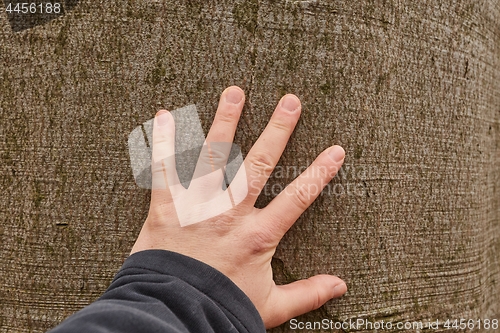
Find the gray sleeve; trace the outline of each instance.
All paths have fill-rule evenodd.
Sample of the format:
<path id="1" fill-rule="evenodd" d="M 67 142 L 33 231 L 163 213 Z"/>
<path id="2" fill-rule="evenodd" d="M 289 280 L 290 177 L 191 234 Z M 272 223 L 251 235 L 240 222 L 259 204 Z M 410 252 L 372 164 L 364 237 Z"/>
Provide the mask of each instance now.
<path id="1" fill-rule="evenodd" d="M 161 250 L 149 250 L 136 253 L 127 258 L 122 267 L 105 293 L 96 301 L 68 318 L 49 333 L 69 333 L 88 332 L 105 333 L 118 332 L 123 333 L 184 332 L 188 333 L 261 332 L 265 332 L 265 327 L 259 314 L 249 298 L 227 277 L 215 269 L 195 259 L 173 252 Z"/>

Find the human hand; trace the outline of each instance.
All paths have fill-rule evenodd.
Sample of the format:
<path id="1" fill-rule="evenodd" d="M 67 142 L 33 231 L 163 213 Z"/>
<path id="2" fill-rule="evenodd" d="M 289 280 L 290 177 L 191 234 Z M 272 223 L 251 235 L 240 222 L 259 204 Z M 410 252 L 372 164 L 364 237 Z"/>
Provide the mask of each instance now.
<path id="1" fill-rule="evenodd" d="M 275 110 L 266 128 L 248 154 L 234 179 L 226 190 L 222 190 L 223 173 L 219 171 L 226 164 L 229 150 L 244 103 L 244 91 L 234 86 L 228 88 L 222 93 L 215 118 L 207 137 L 191 183 L 188 189 L 183 188 L 178 179 L 175 164 L 175 128 L 172 114 L 163 110 L 158 112 L 155 118 L 153 133 L 152 193 L 149 213 L 131 253 L 149 249 L 163 249 L 183 254 L 201 261 L 215 268 L 231 279 L 251 300 L 259 312 L 267 328 L 277 326 L 294 317 L 318 308 L 330 299 L 342 296 L 348 288 L 340 278 L 330 275 L 320 275 L 281 286 L 275 284 L 272 277 L 271 259 L 281 238 L 316 198 L 341 167 L 345 153 L 341 147 L 333 146 L 322 152 L 308 168 L 290 184 L 263 210 L 253 207 L 257 198 L 277 163 L 298 120 L 301 111 L 300 100 L 294 95 L 287 95 L 282 98 Z"/>

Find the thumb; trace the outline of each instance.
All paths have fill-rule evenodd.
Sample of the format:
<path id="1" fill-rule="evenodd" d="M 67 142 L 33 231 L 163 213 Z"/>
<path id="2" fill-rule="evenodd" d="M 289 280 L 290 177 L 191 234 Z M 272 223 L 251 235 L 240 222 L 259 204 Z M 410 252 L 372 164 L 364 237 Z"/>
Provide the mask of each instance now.
<path id="1" fill-rule="evenodd" d="M 297 281 L 286 285 L 276 286 L 273 305 L 273 312 L 263 318 L 267 328 L 275 327 L 285 322 L 290 319 L 302 314 L 309 312 L 318 308 L 331 299 L 341 297 L 347 291 L 347 287 L 344 281 L 335 276 L 329 275 L 317 275 L 306 279 Z"/>

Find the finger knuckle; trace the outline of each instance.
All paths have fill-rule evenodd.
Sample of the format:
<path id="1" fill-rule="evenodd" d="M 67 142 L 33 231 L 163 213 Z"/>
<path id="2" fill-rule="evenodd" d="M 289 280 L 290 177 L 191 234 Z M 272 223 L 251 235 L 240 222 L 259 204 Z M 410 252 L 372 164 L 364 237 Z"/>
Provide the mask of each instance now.
<path id="1" fill-rule="evenodd" d="M 287 133 L 291 131 L 292 126 L 288 123 L 285 121 L 276 119 L 271 122 L 271 125 L 274 129 L 285 132 Z"/>
<path id="2" fill-rule="evenodd" d="M 323 304 L 322 299 L 322 298 L 319 291 L 318 292 L 317 290 L 313 292 L 312 298 L 311 311 L 318 309 Z"/>
<path id="3" fill-rule="evenodd" d="M 294 195 L 293 197 L 297 206 L 302 209 L 306 209 L 309 206 L 311 195 L 307 187 L 303 185 L 301 186 L 294 186 Z"/>
<path id="4" fill-rule="evenodd" d="M 318 287 L 314 280 L 314 278 L 308 278 L 301 281 L 306 289 L 309 290 L 307 305 L 307 312 L 312 311 L 317 309 L 322 306 L 324 302 L 321 291 L 316 287 Z"/>
<path id="5" fill-rule="evenodd" d="M 209 155 L 210 161 L 215 165 L 213 166 L 221 167 L 225 165 L 228 158 L 229 153 L 228 152 L 228 147 L 224 147 L 222 144 L 216 145 L 218 144 L 211 144 L 210 147 L 209 151 Z"/>
<path id="6" fill-rule="evenodd" d="M 232 124 L 232 123 L 236 122 L 240 114 L 239 108 L 235 107 L 225 107 L 224 109 L 217 113 L 217 118 L 216 120 L 221 122 L 224 123 L 228 123 Z"/>
<path id="7" fill-rule="evenodd" d="M 271 156 L 267 153 L 263 152 L 259 152 L 254 154 L 250 162 L 251 162 L 252 169 L 260 171 L 269 172 L 274 168 L 274 161 Z"/>
<path id="8" fill-rule="evenodd" d="M 253 232 L 249 233 L 249 237 L 248 244 L 250 244 L 249 250 L 254 253 L 258 253 L 267 251 L 271 249 L 275 246 L 273 241 L 274 239 L 272 230 L 269 228 L 261 228 Z"/>
<path id="9" fill-rule="evenodd" d="M 224 151 L 223 151 L 222 147 L 218 147 L 215 145 L 211 145 L 203 149 L 199 156 L 198 162 L 202 165 L 209 166 L 210 172 L 218 169 L 224 167 L 226 163 L 228 158 L 228 154 Z"/>
<path id="10" fill-rule="evenodd" d="M 205 223 L 210 226 L 210 230 L 220 237 L 224 237 L 230 233 L 237 223 L 237 220 L 233 211 L 229 211 L 217 216 L 206 220 Z"/>
<path id="11" fill-rule="evenodd" d="M 152 199 L 157 203 L 152 207 L 150 208 L 146 222 L 150 228 L 156 229 L 164 227 L 169 221 L 172 222 L 172 203 L 170 195 L 165 195 L 164 191 L 155 190 L 155 198 Z"/>

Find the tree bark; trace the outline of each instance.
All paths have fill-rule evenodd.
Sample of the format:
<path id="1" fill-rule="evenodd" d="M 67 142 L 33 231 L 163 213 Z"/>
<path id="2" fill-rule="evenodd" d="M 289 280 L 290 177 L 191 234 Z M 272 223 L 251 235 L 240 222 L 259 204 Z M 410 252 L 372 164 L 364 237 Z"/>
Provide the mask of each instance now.
<path id="1" fill-rule="evenodd" d="M 301 119 L 275 172 L 257 202 L 262 208 L 323 150 L 333 144 L 341 144 L 347 152 L 343 169 L 282 240 L 272 263 L 277 281 L 283 284 L 319 273 L 334 273 L 346 280 L 349 290 L 345 296 L 297 319 L 301 321 L 331 320 L 335 322 L 363 319 L 373 322 L 433 321 L 451 319 L 500 319 L 500 193 L 500 1 L 328 1 L 324 0 L 174 1 L 66 1 L 63 14 L 22 27 L 12 25 L 15 18 L 0 14 L 0 244 L 0 332 L 44 332 L 103 293 L 126 257 L 147 214 L 150 193 L 134 184 L 127 146 L 128 134 L 162 108 L 172 109 L 195 103 L 206 134 L 214 117 L 219 95 L 225 87 L 235 84 L 245 89 L 247 101 L 235 140 L 245 154 L 262 131 L 281 95 L 294 92 L 304 104 Z M 288 322 L 272 332 L 292 332 Z M 350 331 L 371 331 L 364 326 Z"/>

